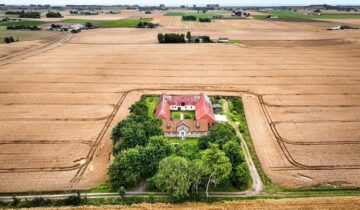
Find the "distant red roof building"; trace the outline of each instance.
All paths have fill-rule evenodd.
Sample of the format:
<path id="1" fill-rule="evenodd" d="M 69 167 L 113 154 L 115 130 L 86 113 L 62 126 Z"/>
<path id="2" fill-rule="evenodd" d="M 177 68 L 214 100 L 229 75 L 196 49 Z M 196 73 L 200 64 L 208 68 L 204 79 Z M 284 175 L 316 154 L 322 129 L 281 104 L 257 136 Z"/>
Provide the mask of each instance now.
<path id="1" fill-rule="evenodd" d="M 166 136 L 177 136 L 181 137 L 188 136 L 194 137 L 204 135 L 206 135 L 209 128 L 211 126 L 215 123 L 215 118 L 212 103 L 209 97 L 203 93 L 199 95 L 189 96 L 191 95 L 179 96 L 173 96 L 163 93 L 160 97 L 156 110 L 155 114 L 159 119 L 163 120 L 163 129 Z M 195 120 L 177 120 L 171 119 L 171 111 L 195 111 Z"/>

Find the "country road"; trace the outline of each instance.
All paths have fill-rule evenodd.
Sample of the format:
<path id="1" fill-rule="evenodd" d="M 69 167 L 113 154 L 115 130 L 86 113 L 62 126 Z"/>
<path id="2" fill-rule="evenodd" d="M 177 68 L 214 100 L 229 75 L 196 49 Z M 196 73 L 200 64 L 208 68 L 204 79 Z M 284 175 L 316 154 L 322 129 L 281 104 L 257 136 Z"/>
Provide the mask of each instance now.
<path id="1" fill-rule="evenodd" d="M 246 161 L 249 167 L 250 172 L 252 179 L 252 186 L 249 190 L 245 191 L 247 196 L 256 195 L 263 191 L 263 184 L 255 165 L 252 159 L 250 152 L 244 139 L 239 129 L 235 122 L 234 122 L 230 119 L 228 119 L 229 124 L 235 129 L 236 133 L 236 134 L 239 138 L 241 142 L 241 146 L 245 156 Z M 223 105 L 223 109 L 225 114 L 229 113 L 229 109 L 228 102 L 224 101 Z"/>

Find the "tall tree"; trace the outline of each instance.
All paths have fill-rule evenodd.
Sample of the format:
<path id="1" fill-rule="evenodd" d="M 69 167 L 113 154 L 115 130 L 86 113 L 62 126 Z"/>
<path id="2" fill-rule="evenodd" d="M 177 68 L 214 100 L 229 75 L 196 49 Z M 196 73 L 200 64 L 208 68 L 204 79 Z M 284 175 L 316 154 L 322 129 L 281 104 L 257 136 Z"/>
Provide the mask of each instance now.
<path id="1" fill-rule="evenodd" d="M 188 193 L 191 183 L 189 175 L 189 164 L 187 159 L 181 157 L 171 156 L 160 161 L 158 171 L 154 178 L 155 184 L 157 188 L 162 190 L 171 194 L 173 198 L 178 199 L 182 199 L 188 196 Z"/>
<path id="2" fill-rule="evenodd" d="M 129 188 L 127 187 L 133 187 L 141 181 L 141 177 L 142 167 L 144 157 L 143 152 L 141 148 L 130 148 L 132 149 L 125 150 L 118 154 L 113 162 L 109 168 L 109 176 L 111 185 L 113 189 L 117 190 L 121 187 Z"/>
<path id="3" fill-rule="evenodd" d="M 228 178 L 231 172 L 232 166 L 228 157 L 226 157 L 225 153 L 218 148 L 218 145 L 214 144 L 209 144 L 210 148 L 202 152 L 202 159 L 204 163 L 207 168 L 207 173 L 206 194 L 207 198 L 209 195 L 208 193 L 210 185 L 215 185 L 224 180 Z"/>
<path id="4" fill-rule="evenodd" d="M 162 136 L 154 136 L 150 138 L 149 142 L 146 146 L 144 152 L 145 150 L 145 157 L 143 165 L 144 167 L 144 175 L 149 176 L 153 176 L 156 172 L 158 168 L 159 162 L 166 157 L 170 156 L 170 155 L 174 154 L 175 148 Z"/>
<path id="5" fill-rule="evenodd" d="M 191 191 L 197 194 L 199 186 L 203 183 L 203 177 L 206 176 L 207 172 L 207 168 L 203 161 L 200 159 L 196 159 L 190 162 L 190 167 L 189 174 L 191 182 Z"/>
<path id="6" fill-rule="evenodd" d="M 233 167 L 235 167 L 243 162 L 244 162 L 244 155 L 243 155 L 241 146 L 237 137 L 235 137 L 230 141 L 226 142 L 223 146 L 223 150 L 228 158 L 229 158 L 231 163 Z"/>
<path id="7" fill-rule="evenodd" d="M 191 32 L 189 30 L 186 35 L 186 37 L 189 43 L 190 41 L 191 43 Z"/>

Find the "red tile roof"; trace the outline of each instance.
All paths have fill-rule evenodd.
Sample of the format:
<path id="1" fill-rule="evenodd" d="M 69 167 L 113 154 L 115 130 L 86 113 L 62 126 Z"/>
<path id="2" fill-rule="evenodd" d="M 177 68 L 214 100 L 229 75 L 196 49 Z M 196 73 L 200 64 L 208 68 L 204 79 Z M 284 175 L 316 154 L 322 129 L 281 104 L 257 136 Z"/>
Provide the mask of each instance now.
<path id="1" fill-rule="evenodd" d="M 212 103 L 209 97 L 203 93 L 197 96 L 170 96 L 165 93 L 163 93 L 160 98 L 157 106 L 155 115 L 160 119 L 166 120 L 170 120 L 170 105 L 184 106 L 195 105 L 195 112 L 196 120 L 201 120 L 206 119 L 209 125 L 215 123 L 215 118 L 213 110 Z"/>
<path id="2" fill-rule="evenodd" d="M 200 96 L 200 98 L 195 106 L 195 111 L 196 119 L 198 120 L 207 119 L 209 124 L 214 124 L 215 122 L 215 118 L 213 110 L 212 103 L 209 97 L 203 93 L 201 93 Z"/>
<path id="3" fill-rule="evenodd" d="M 189 128 L 189 132 L 207 132 L 209 128 L 207 120 L 200 120 L 198 121 L 186 119 L 187 120 L 163 120 L 163 124 L 162 127 L 164 132 L 167 133 L 169 132 L 176 133 L 179 126 L 183 124 L 185 125 Z"/>

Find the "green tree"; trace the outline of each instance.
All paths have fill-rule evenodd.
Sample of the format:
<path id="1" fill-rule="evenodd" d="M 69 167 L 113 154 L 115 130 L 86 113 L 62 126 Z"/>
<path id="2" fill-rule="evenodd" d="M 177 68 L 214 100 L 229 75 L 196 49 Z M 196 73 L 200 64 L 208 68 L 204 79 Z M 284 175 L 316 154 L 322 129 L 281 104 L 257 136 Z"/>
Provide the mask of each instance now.
<path id="1" fill-rule="evenodd" d="M 191 183 L 191 191 L 197 194 L 199 186 L 201 185 L 203 181 L 203 177 L 207 174 L 207 168 L 203 161 L 200 159 L 196 159 L 190 162 L 189 170 L 189 174 Z"/>
<path id="2" fill-rule="evenodd" d="M 234 172 L 233 178 L 232 182 L 236 187 L 245 189 L 251 186 L 251 178 L 248 166 L 246 162 L 243 162 L 237 166 Z"/>
<path id="3" fill-rule="evenodd" d="M 141 176 L 143 165 L 143 153 L 142 148 L 131 148 L 123 151 L 115 157 L 115 159 L 109 168 L 109 176 L 112 187 L 115 191 L 121 187 L 130 188 L 128 187 L 133 187 L 141 181 Z"/>
<path id="4" fill-rule="evenodd" d="M 204 137 L 199 139 L 199 148 L 202 149 L 207 148 L 209 147 L 209 143 L 213 143 L 218 144 L 220 149 L 222 149 L 222 146 L 227 142 L 233 139 L 233 136 L 237 135 L 234 129 L 230 124 L 226 123 L 217 123 L 210 129 L 208 135 Z"/>
<path id="5" fill-rule="evenodd" d="M 151 118 L 144 122 L 144 127 L 146 134 L 148 137 L 157 136 L 161 136 L 163 135 L 162 122 L 162 121 L 157 118 Z"/>
<path id="6" fill-rule="evenodd" d="M 191 32 L 189 30 L 186 35 L 186 37 L 189 43 L 190 41 L 191 43 Z"/>
<path id="7" fill-rule="evenodd" d="M 157 37 L 158 38 L 158 42 L 160 43 L 164 43 L 165 41 L 165 36 L 161 33 L 159 33 Z"/>
<path id="8" fill-rule="evenodd" d="M 243 162 L 244 162 L 244 157 L 242 151 L 242 149 L 237 137 L 234 137 L 233 140 L 226 142 L 223 146 L 223 150 L 228 158 L 229 158 L 231 163 L 233 167 L 235 167 Z"/>
<path id="9" fill-rule="evenodd" d="M 135 147 L 138 146 L 144 146 L 148 142 L 148 138 L 145 131 L 144 127 L 145 126 L 140 123 L 135 122 L 133 121 L 129 121 L 131 122 L 124 125 L 124 126 L 119 129 L 119 131 L 121 135 L 121 141 L 117 141 L 114 148 L 114 152 L 115 154 L 122 150 Z"/>
<path id="10" fill-rule="evenodd" d="M 182 199 L 188 196 L 188 192 L 191 184 L 189 174 L 189 163 L 185 158 L 173 156 L 170 156 L 160 161 L 158 171 L 154 178 L 155 184 L 157 188 L 170 193 L 173 198 L 178 199 Z"/>
<path id="11" fill-rule="evenodd" d="M 131 114 L 134 115 L 141 117 L 145 119 L 147 119 L 148 118 L 147 113 L 148 108 L 147 107 L 144 101 L 138 101 L 131 105 L 131 107 L 129 109 Z"/>
<path id="12" fill-rule="evenodd" d="M 149 176 L 153 176 L 156 172 L 158 168 L 159 162 L 163 159 L 173 154 L 174 154 L 174 147 L 167 141 L 165 137 L 161 136 L 154 136 L 150 138 L 149 142 L 146 146 L 144 150 L 145 156 L 143 165 L 144 167 L 144 175 Z"/>
<path id="13" fill-rule="evenodd" d="M 231 172 L 231 168 L 232 168 L 230 161 L 228 157 L 226 157 L 225 153 L 218 148 L 218 145 L 214 144 L 209 144 L 210 148 L 202 152 L 202 159 L 204 163 L 207 168 L 207 172 L 206 177 L 207 177 L 206 190 L 206 194 L 207 198 L 209 195 L 208 193 L 210 185 L 215 185 L 224 180 L 228 178 Z"/>

